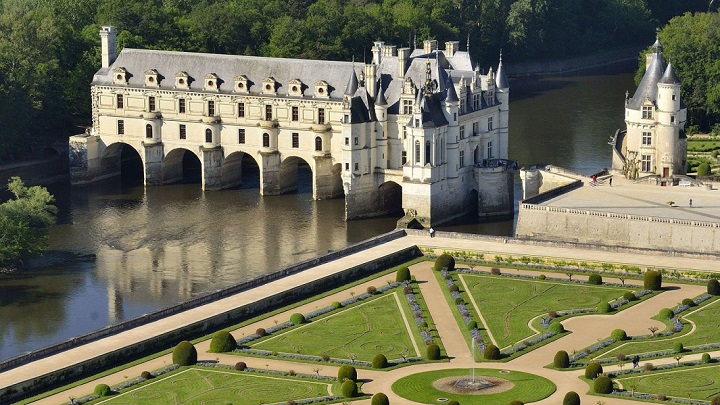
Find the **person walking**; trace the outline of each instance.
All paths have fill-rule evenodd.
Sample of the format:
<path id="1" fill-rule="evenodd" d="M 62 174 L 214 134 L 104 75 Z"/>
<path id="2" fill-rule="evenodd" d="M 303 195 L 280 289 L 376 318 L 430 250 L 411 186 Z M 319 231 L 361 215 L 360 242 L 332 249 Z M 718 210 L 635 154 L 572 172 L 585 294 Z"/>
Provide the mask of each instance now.
<path id="1" fill-rule="evenodd" d="M 612 187 L 612 185 L 613 177 L 610 177 L 609 180 L 609 186 Z"/>

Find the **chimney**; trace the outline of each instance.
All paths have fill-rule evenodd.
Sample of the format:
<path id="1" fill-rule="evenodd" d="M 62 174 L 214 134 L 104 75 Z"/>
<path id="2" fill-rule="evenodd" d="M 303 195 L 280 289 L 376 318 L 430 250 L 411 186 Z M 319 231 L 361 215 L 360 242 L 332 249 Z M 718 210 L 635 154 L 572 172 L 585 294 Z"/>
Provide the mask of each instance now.
<path id="1" fill-rule="evenodd" d="M 445 50 L 446 56 L 451 57 L 459 50 L 459 41 L 449 41 L 445 43 Z"/>
<path id="2" fill-rule="evenodd" d="M 373 64 L 364 64 L 365 87 L 369 95 L 374 98 L 376 97 L 376 90 L 377 80 L 376 75 L 377 69 L 377 65 Z"/>
<path id="3" fill-rule="evenodd" d="M 397 50 L 398 54 L 398 78 L 403 78 L 407 69 L 407 65 L 411 52 L 411 48 L 401 48 Z"/>
<path id="4" fill-rule="evenodd" d="M 384 42 L 382 41 L 375 41 L 372 50 L 373 58 L 372 63 L 378 65 L 380 64 L 381 60 L 381 50 L 384 46 Z"/>
<path id="5" fill-rule="evenodd" d="M 424 51 L 427 55 L 431 53 L 437 49 L 437 40 L 424 40 L 423 43 L 423 47 Z"/>
<path id="6" fill-rule="evenodd" d="M 103 26 L 100 31 L 102 56 L 102 67 L 105 68 L 109 67 L 115 60 L 117 51 L 116 46 L 116 36 L 117 32 L 114 26 Z"/>
<path id="7" fill-rule="evenodd" d="M 647 53 L 646 56 L 646 62 L 645 69 L 647 70 L 650 65 L 655 54 L 653 53 Z"/>

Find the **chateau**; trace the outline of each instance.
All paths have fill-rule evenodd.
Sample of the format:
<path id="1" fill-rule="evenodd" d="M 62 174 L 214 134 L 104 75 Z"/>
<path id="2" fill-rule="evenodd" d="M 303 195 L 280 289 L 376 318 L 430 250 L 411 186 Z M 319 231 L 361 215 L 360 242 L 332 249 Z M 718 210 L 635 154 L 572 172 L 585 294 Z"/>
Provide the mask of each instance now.
<path id="1" fill-rule="evenodd" d="M 633 97 L 628 99 L 626 94 L 625 115 L 626 131 L 618 132 L 610 143 L 614 143 L 612 163 L 613 172 L 624 174 L 631 179 L 648 176 L 659 176 L 661 182 L 668 182 L 672 176 L 686 173 L 687 142 L 684 128 L 686 121 L 687 111 L 680 99 L 681 84 L 670 61 L 666 67 L 662 58 L 662 46 L 657 39 L 653 46 L 653 52 L 647 55 L 646 71 Z"/>
<path id="2" fill-rule="evenodd" d="M 364 218 L 402 210 L 425 226 L 445 222 L 474 211 L 480 216 L 512 214 L 513 207 L 512 172 L 516 165 L 507 160 L 509 88 L 502 64 L 484 74 L 455 40 L 438 49 L 437 40 L 424 40 L 422 49 L 399 48 L 377 41 L 372 48 L 372 61 L 365 63 L 290 59 L 132 49 L 127 48 L 116 54 L 116 28 L 101 28 L 102 66 L 92 80 L 92 126 L 86 134 L 70 137 L 71 175 L 74 183 L 84 183 L 118 174 L 128 147 L 141 158 L 146 186 L 181 181 L 187 159 L 198 159 L 203 190 L 213 190 L 237 186 L 249 161 L 259 169 L 261 195 L 276 195 L 297 189 L 297 164 L 304 161 L 311 170 L 313 199 L 346 198 L 346 219 Z"/>

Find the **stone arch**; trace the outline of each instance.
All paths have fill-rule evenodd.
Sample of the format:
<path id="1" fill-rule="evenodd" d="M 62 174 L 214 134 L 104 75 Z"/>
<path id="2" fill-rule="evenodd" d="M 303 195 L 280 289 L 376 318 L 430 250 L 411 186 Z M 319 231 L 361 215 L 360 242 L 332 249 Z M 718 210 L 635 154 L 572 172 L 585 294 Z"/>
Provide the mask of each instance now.
<path id="1" fill-rule="evenodd" d="M 378 187 L 375 194 L 374 203 L 375 208 L 378 215 L 390 215 L 397 214 L 402 215 L 403 211 L 402 196 L 402 186 L 394 181 L 386 181 Z"/>
<path id="2" fill-rule="evenodd" d="M 476 216 L 478 212 L 479 206 L 479 193 L 477 189 L 473 188 L 468 193 L 468 195 L 466 207 L 468 207 L 468 212 Z"/>
<path id="3" fill-rule="evenodd" d="M 259 165 L 257 161 L 250 153 L 238 151 L 229 154 L 225 158 L 221 170 L 221 182 L 224 188 L 240 186 L 243 188 L 258 188 L 260 183 L 260 174 Z"/>
<path id="4" fill-rule="evenodd" d="M 201 183 L 202 179 L 202 166 L 200 157 L 194 152 L 188 149 L 182 148 L 175 148 L 166 153 L 162 163 L 162 183 Z"/>
<path id="5" fill-rule="evenodd" d="M 313 166 L 303 158 L 296 156 L 287 156 L 281 161 L 279 173 L 280 193 L 287 193 L 295 191 L 300 192 L 306 192 L 314 190 L 315 175 Z"/>
<path id="6" fill-rule="evenodd" d="M 482 162 L 482 152 L 479 145 L 475 147 L 473 154 L 473 162 L 474 164 L 478 164 Z"/>
<path id="7" fill-rule="evenodd" d="M 105 148 L 101 156 L 100 169 L 100 173 L 119 173 L 123 183 L 134 185 L 144 184 L 145 178 L 145 170 L 142 155 L 134 146 L 123 142 L 117 142 L 109 145 Z"/>

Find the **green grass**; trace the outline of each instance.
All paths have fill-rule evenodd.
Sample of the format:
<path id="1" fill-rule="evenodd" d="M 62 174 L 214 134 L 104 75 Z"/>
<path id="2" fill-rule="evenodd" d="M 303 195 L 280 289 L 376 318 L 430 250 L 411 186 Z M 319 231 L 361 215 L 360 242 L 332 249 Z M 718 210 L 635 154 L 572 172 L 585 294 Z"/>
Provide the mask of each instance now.
<path id="1" fill-rule="evenodd" d="M 200 404 L 215 403 L 222 404 L 231 403 L 237 405 L 281 402 L 320 397 L 330 395 L 329 388 L 331 384 L 327 382 L 320 382 L 288 377 L 219 370 L 204 369 L 192 367 L 181 371 L 168 377 L 159 377 L 138 388 L 133 388 L 112 397 L 95 401 L 96 404 L 140 404 L 145 405 Z"/>
<path id="2" fill-rule="evenodd" d="M 534 402 L 546 398 L 556 391 L 556 387 L 550 380 L 530 374 L 514 371 L 504 374 L 500 370 L 482 369 L 475 369 L 475 378 L 490 377 L 501 378 L 514 382 L 514 387 L 507 391 L 501 393 L 478 395 L 456 394 L 443 391 L 433 387 L 433 382 L 442 378 L 454 376 L 471 376 L 471 369 L 451 369 L 419 373 L 402 378 L 392 385 L 393 392 L 406 399 L 427 404 L 438 404 L 437 398 L 447 398 L 458 401 L 462 404 L 482 403 L 487 404 L 506 404 L 513 400 L 519 400 L 525 403 Z"/>
<path id="3" fill-rule="evenodd" d="M 349 358 L 353 354 L 357 360 L 370 361 L 377 353 L 383 353 L 389 360 L 400 358 L 403 351 L 408 350 L 411 356 L 423 356 L 414 349 L 413 342 L 403 319 L 396 298 L 405 299 L 394 292 L 375 298 L 371 298 L 355 306 L 337 311 L 330 315 L 284 333 L 279 333 L 250 346 L 255 349 L 289 353 L 297 353 L 320 356 L 325 355 L 335 358 Z M 419 348 L 424 348 L 424 342 L 415 342 Z M 407 322 L 415 322 L 411 317 Z"/>
<path id="4" fill-rule="evenodd" d="M 704 139 L 688 139 L 687 146 L 688 152 L 708 152 L 716 149 L 720 149 L 720 140 Z"/>
<path id="5" fill-rule="evenodd" d="M 601 301 L 609 301 L 622 296 L 629 289 L 620 287 L 596 286 L 581 284 L 487 276 L 462 274 L 458 277 L 464 280 L 468 287 L 467 293 L 474 299 L 487 322 L 490 331 L 501 349 L 531 337 L 537 333 L 527 325 L 533 318 L 554 311 L 596 307 Z M 472 309 L 469 301 L 467 306 Z"/>
<path id="6" fill-rule="evenodd" d="M 625 391 L 630 391 L 634 385 L 636 393 L 663 394 L 670 397 L 689 398 L 694 399 L 709 400 L 716 396 L 720 395 L 720 365 L 710 365 L 708 366 L 699 366 L 675 370 L 652 372 L 644 372 L 639 375 L 622 376 L 616 379 L 623 387 Z"/>

